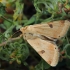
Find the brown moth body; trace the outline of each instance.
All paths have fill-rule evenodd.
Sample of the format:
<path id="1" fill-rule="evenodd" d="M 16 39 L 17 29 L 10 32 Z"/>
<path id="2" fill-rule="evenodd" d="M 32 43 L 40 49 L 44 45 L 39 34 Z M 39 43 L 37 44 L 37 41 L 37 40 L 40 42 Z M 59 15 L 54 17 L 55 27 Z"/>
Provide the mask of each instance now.
<path id="1" fill-rule="evenodd" d="M 28 26 L 20 28 L 21 33 L 22 31 L 23 37 L 26 41 L 27 39 L 27 41 L 37 52 L 48 64 L 52 66 L 56 66 L 58 62 L 59 58 L 59 54 L 58 47 L 55 42 L 56 40 L 54 39 L 60 39 L 61 37 L 65 37 L 64 36 L 67 32 L 69 28 L 70 24 L 70 22 L 67 20 L 62 20 L 58 21 L 55 21 L 47 23 L 46 22 L 44 23 L 33 25 Z"/>

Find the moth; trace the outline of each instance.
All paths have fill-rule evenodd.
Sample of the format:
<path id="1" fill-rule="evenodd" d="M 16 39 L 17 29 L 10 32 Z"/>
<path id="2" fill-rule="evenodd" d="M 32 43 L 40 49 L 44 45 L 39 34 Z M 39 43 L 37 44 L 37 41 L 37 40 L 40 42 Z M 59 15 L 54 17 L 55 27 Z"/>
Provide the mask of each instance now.
<path id="1" fill-rule="evenodd" d="M 56 43 L 57 40 L 63 37 L 64 37 L 64 36 L 67 32 L 69 28 L 70 24 L 70 22 L 67 20 L 57 20 L 59 21 L 54 21 L 47 23 L 46 22 L 39 24 L 31 25 L 20 28 L 21 33 L 22 31 L 23 37 L 26 41 L 27 39 L 27 42 L 31 45 L 33 49 L 35 49 L 38 54 L 50 65 L 54 67 L 55 66 L 58 64 L 60 54 L 58 48 L 57 44 Z"/>

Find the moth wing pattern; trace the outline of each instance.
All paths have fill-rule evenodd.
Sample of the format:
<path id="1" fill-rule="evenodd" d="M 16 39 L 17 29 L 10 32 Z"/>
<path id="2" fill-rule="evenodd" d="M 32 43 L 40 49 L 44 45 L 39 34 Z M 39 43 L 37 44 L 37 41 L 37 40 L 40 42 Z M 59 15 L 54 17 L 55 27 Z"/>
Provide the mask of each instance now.
<path id="1" fill-rule="evenodd" d="M 55 21 L 47 23 L 45 21 L 45 23 L 33 25 L 29 26 L 29 29 L 35 33 L 38 34 L 49 37 L 55 38 L 59 38 L 64 37 L 64 36 L 67 32 L 68 29 L 70 25 L 70 22 L 67 20 L 58 20 L 60 21 Z"/>
<path id="2" fill-rule="evenodd" d="M 28 43 L 33 47 L 31 48 L 34 48 L 37 52 L 48 64 L 52 66 L 56 66 L 58 62 L 59 58 L 59 54 L 58 47 L 53 41 L 45 40 L 42 39 L 38 36 L 42 35 L 40 36 L 44 36 L 47 37 L 51 39 L 52 38 L 56 38 L 57 39 L 63 37 L 64 37 L 64 36 L 67 32 L 70 26 L 70 22 L 67 20 L 58 20 L 60 21 L 55 21 L 47 23 L 46 22 L 44 23 L 33 25 L 28 26 L 20 28 L 20 30 L 23 34 L 23 38 L 26 39 Z M 36 36 L 37 36 L 39 37 L 35 37 Z"/>
<path id="3" fill-rule="evenodd" d="M 46 41 L 39 38 L 35 38 L 37 39 L 31 39 L 27 40 L 27 41 L 38 54 L 50 65 L 53 66 L 53 67 L 57 65 L 59 59 L 59 55 L 58 46 L 57 48 L 56 44 L 49 42 L 51 41 Z"/>

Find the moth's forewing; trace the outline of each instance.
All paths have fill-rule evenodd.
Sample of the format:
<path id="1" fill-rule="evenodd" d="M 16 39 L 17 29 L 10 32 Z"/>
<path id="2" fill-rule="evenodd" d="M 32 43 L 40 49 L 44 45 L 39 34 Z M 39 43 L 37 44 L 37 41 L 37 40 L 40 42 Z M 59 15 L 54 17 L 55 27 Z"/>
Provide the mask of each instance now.
<path id="1" fill-rule="evenodd" d="M 61 20 L 59 21 L 55 21 L 47 23 L 45 21 L 45 23 L 33 25 L 32 25 L 28 27 L 32 30 L 31 31 L 37 34 L 43 35 L 43 36 L 55 38 L 59 38 L 63 37 L 66 33 L 70 25 L 70 22 L 67 20 Z"/>
<path id="2" fill-rule="evenodd" d="M 56 66 L 58 62 L 59 58 L 58 46 L 57 48 L 56 44 L 52 43 L 49 41 L 43 40 L 39 38 L 34 39 L 30 40 L 31 39 L 27 40 L 30 45 L 31 45 L 33 49 L 35 49 L 38 54 L 50 65 L 52 66 Z"/>

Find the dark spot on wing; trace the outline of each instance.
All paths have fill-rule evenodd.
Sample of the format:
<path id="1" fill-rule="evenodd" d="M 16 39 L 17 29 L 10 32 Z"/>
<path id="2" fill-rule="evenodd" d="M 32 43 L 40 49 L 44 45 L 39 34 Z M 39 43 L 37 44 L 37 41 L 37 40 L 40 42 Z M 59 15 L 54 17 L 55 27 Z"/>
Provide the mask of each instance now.
<path id="1" fill-rule="evenodd" d="M 64 20 L 60 20 L 60 21 L 63 25 L 65 21 Z"/>
<path id="2" fill-rule="evenodd" d="M 60 37 L 60 36 L 59 35 L 59 37 Z"/>
<path id="3" fill-rule="evenodd" d="M 30 33 L 28 34 L 32 35 L 34 34 Z"/>
<path id="4" fill-rule="evenodd" d="M 26 34 L 25 32 L 24 34 Z"/>
<path id="5" fill-rule="evenodd" d="M 46 52 L 43 50 L 40 51 L 41 55 L 42 54 Z"/>
<path id="6" fill-rule="evenodd" d="M 25 36 L 26 38 L 26 35 Z"/>
<path id="7" fill-rule="evenodd" d="M 55 47 L 55 49 L 56 49 L 56 48 Z"/>
<path id="8" fill-rule="evenodd" d="M 53 25 L 51 24 L 48 25 L 50 26 L 48 27 L 53 28 Z"/>
<path id="9" fill-rule="evenodd" d="M 26 37 L 26 33 L 24 33 L 24 37 Z"/>

